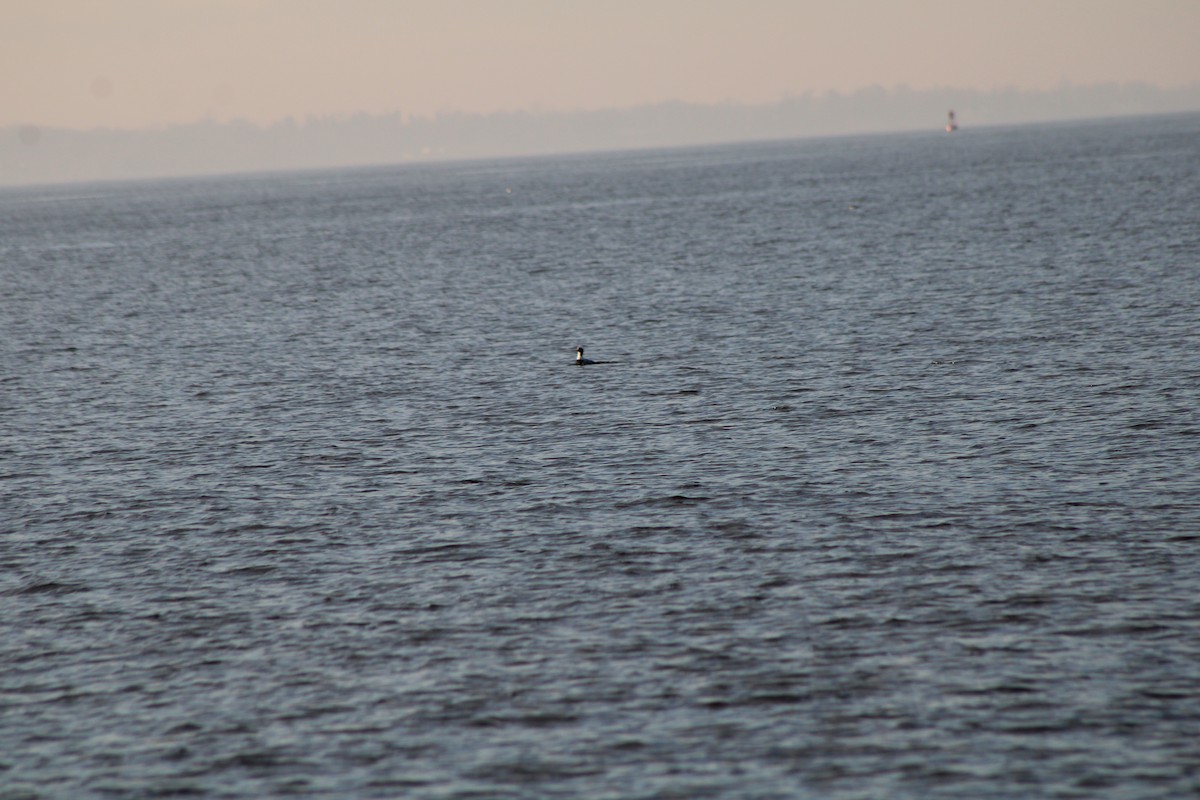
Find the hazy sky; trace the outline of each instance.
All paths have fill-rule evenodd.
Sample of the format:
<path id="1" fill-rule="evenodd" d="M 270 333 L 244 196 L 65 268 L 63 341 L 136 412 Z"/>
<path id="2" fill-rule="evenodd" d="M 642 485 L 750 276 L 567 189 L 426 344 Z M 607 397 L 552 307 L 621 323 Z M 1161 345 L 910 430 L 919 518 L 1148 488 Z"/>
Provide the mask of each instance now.
<path id="1" fill-rule="evenodd" d="M 270 123 L 280 118 L 394 112 L 425 115 L 440 111 L 567 110 L 627 107 L 664 101 L 762 103 L 805 93 L 846 92 L 869 86 L 1049 89 L 1064 83 L 1143 82 L 1168 88 L 1200 82 L 1200 0 L 0 0 L 0 125 L 137 128 L 212 119 Z"/>

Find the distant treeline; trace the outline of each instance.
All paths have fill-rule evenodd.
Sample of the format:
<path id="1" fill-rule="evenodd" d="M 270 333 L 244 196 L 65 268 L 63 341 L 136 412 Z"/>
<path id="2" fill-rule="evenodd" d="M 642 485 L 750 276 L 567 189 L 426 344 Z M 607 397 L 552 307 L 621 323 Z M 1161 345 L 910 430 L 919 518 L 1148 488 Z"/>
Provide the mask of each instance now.
<path id="1" fill-rule="evenodd" d="M 150 130 L 64 130 L 29 125 L 0 129 L 0 185 L 8 185 L 382 164 L 418 160 L 439 160 L 625 149 L 942 128 L 948 110 L 953 108 L 964 131 L 976 126 L 1200 110 L 1200 84 L 1178 89 L 1162 89 L 1140 84 L 1068 86 L 1048 91 L 868 88 L 849 94 L 801 95 L 764 105 L 667 103 L 620 110 L 569 112 L 444 113 L 429 117 L 398 114 L 288 119 L 265 127 L 237 121 L 225 123 L 207 121 Z"/>

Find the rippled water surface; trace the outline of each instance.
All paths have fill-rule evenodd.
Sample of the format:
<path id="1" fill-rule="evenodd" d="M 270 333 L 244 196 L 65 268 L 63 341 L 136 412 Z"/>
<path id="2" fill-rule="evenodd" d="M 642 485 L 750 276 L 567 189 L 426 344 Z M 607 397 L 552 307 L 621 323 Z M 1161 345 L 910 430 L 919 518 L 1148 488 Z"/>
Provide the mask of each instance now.
<path id="1" fill-rule="evenodd" d="M 1177 798 L 1200 793 L 1200 121 L 1193 117 L 328 173 L 6 190 L 0 202 L 0 797 L 827 798 Z M 604 365 L 573 366 L 576 344 Z"/>

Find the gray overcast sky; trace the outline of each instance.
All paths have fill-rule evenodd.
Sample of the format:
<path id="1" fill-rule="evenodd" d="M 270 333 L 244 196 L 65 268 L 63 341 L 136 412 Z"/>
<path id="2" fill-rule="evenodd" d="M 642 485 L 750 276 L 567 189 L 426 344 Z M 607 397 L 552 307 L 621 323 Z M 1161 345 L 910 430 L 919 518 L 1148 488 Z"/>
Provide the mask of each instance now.
<path id="1" fill-rule="evenodd" d="M 270 122 L 289 116 L 401 113 L 425 115 L 440 111 L 563 110 L 622 108 L 664 101 L 765 103 L 808 92 L 851 91 L 868 86 L 1048 89 L 1065 83 L 1140 82 L 1171 88 L 1200 82 L 1200 0 L 618 0 L 0 0 L 0 125 L 142 128 L 200 120 Z"/>

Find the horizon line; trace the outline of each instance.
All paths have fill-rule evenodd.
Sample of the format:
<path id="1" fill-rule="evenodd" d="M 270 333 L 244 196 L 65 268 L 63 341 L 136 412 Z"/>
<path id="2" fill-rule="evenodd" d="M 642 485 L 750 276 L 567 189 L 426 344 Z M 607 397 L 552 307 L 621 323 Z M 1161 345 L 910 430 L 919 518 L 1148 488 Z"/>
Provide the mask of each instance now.
<path id="1" fill-rule="evenodd" d="M 402 110 L 339 112 L 296 112 L 276 117 L 266 122 L 259 122 L 240 116 L 220 118 L 210 112 L 187 121 L 154 123 L 137 127 L 113 125 L 71 126 L 46 124 L 34 121 L 17 121 L 0 124 L 0 130 L 23 129 L 77 133 L 106 132 L 151 133 L 197 126 L 225 125 L 269 130 L 273 127 L 349 121 L 360 119 L 400 119 L 404 125 L 414 121 L 433 121 L 452 118 L 481 118 L 515 116 L 543 117 L 592 115 L 634 112 L 673 107 L 697 109 L 764 109 L 802 102 L 815 102 L 871 96 L 902 94 L 916 96 L 959 94 L 965 99 L 993 96 L 1035 97 L 1098 90 L 1138 91 L 1164 95 L 1200 92 L 1200 80 L 1174 86 L 1165 86 L 1137 80 L 1124 82 L 1106 81 L 1087 83 L 1065 82 L 1056 87 L 1044 89 L 1026 89 L 1013 86 L 998 86 L 986 89 L 952 86 L 917 89 L 904 84 L 895 84 L 889 87 L 878 84 L 865 85 L 851 91 L 828 90 L 821 92 L 788 93 L 772 101 L 750 102 L 731 99 L 711 102 L 698 102 L 675 98 L 627 105 L 616 105 L 591 108 L 556 108 L 530 107 L 480 111 L 450 108 L 429 112 L 406 112 Z M 1195 109 L 1200 110 L 1200 98 Z"/>

